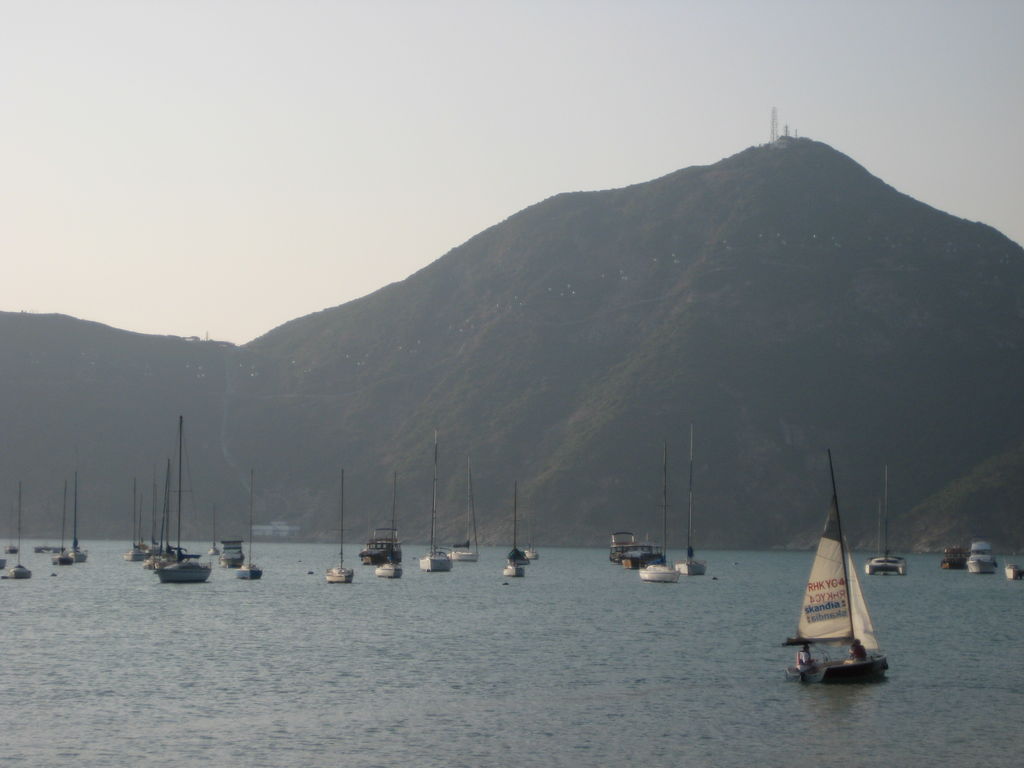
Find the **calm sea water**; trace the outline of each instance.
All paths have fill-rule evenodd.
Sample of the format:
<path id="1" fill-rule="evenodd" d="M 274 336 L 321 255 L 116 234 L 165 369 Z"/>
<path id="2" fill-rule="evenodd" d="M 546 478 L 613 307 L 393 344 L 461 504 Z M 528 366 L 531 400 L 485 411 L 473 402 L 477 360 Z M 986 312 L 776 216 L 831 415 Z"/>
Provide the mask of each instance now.
<path id="1" fill-rule="evenodd" d="M 907 577 L 862 577 L 863 587 L 891 667 L 884 684 L 815 687 L 783 680 L 794 650 L 779 645 L 793 630 L 812 553 L 705 552 L 709 574 L 667 585 L 642 583 L 636 573 L 609 564 L 604 550 L 546 548 L 521 580 L 501 578 L 502 549 L 484 549 L 477 564 L 456 563 L 451 574 L 424 574 L 417 569 L 418 546 L 407 545 L 404 579 L 379 580 L 346 549 L 346 562 L 357 569 L 353 585 L 327 585 L 322 574 L 337 558 L 331 545 L 257 543 L 257 560 L 265 569 L 263 581 L 245 582 L 217 566 L 206 585 L 161 585 L 154 574 L 120 558 L 125 543 L 88 541 L 89 562 L 57 570 L 26 541 L 22 561 L 34 571 L 31 581 L 0 581 L 0 764 L 107 766 L 187 759 L 223 766 L 534 766 L 804 766 L 890 764 L 911 767 L 960 764 L 1019 765 L 1024 759 L 1024 582 L 939 570 L 937 556 L 910 556 Z"/>

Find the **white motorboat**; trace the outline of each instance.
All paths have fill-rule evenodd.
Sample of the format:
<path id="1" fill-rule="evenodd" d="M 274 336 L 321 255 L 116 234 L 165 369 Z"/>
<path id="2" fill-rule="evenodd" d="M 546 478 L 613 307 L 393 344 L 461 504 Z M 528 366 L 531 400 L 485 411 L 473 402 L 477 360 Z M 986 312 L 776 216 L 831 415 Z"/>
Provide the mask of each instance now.
<path id="1" fill-rule="evenodd" d="M 467 536 L 465 541 L 453 545 L 450 553 L 451 560 L 462 562 L 478 562 L 478 551 L 477 534 L 475 518 L 475 510 L 470 462 L 467 457 L 467 486 L 468 492 L 467 515 Z"/>
<path id="2" fill-rule="evenodd" d="M 978 574 L 992 574 L 996 572 L 997 562 L 992 552 L 992 547 L 989 541 L 981 539 L 975 539 L 971 541 L 970 554 L 967 560 L 967 568 L 969 573 Z"/>
<path id="3" fill-rule="evenodd" d="M 905 558 L 891 555 L 888 546 L 887 532 L 888 528 L 887 503 L 887 464 L 884 469 L 883 492 L 883 499 L 879 504 L 878 519 L 879 523 L 878 540 L 878 555 L 869 559 L 864 565 L 865 575 L 886 575 L 893 574 L 902 576 L 906 574 L 907 567 Z"/>
<path id="4" fill-rule="evenodd" d="M 263 574 L 262 568 L 255 564 L 253 560 L 253 553 L 254 549 L 253 538 L 253 519 L 254 475 L 254 470 L 250 470 L 250 520 L 249 531 L 250 535 L 249 554 L 249 559 L 236 570 L 236 577 L 245 580 L 260 580 Z"/>
<path id="5" fill-rule="evenodd" d="M 325 579 L 327 583 L 334 583 L 348 584 L 353 582 L 354 574 L 353 569 L 345 568 L 343 556 L 344 526 L 344 468 L 341 472 L 339 500 L 339 564 L 330 568 L 325 572 Z"/>
<path id="6" fill-rule="evenodd" d="M 435 540 L 437 512 L 436 508 L 437 486 L 437 461 L 438 451 L 437 434 L 435 430 L 434 441 L 434 463 L 430 536 L 430 547 L 427 553 L 421 556 L 419 562 L 420 570 L 426 572 L 447 572 L 452 570 L 452 560 L 447 551 L 436 545 Z"/>
<path id="7" fill-rule="evenodd" d="M 1008 580 L 1021 580 L 1024 573 L 1016 564 L 1010 563 L 1005 564 L 1005 575 Z"/>
<path id="8" fill-rule="evenodd" d="M 664 560 L 660 562 L 652 562 L 639 569 L 639 575 L 642 581 L 656 583 L 677 583 L 680 573 Z M 663 515 L 663 526 L 662 551 L 667 554 L 667 514 L 668 510 L 667 493 L 667 442 L 663 449 L 663 501 L 662 505 Z"/>
<path id="9" fill-rule="evenodd" d="M 887 659 L 880 651 L 872 622 L 857 576 L 857 570 L 843 536 L 830 450 L 828 455 L 833 494 L 825 525 L 805 588 L 797 628 L 797 636 L 787 640 L 785 644 L 805 646 L 795 665 L 786 669 L 788 679 L 806 682 L 832 682 L 869 681 L 881 679 L 888 668 Z M 850 657 L 833 659 L 826 657 L 815 660 L 810 654 L 811 644 L 851 646 Z"/>
<path id="10" fill-rule="evenodd" d="M 694 559 L 693 538 L 692 531 L 693 509 L 693 449 L 694 445 L 693 426 L 691 422 L 690 431 L 689 472 L 688 495 L 687 542 L 687 560 L 675 562 L 675 569 L 679 574 L 689 576 L 706 575 L 706 561 Z"/>

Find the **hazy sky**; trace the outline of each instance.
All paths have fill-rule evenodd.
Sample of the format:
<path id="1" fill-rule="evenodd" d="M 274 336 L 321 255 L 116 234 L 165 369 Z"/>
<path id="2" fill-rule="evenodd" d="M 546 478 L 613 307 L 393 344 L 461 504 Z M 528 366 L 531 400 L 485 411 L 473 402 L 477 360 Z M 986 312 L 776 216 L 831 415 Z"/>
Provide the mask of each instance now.
<path id="1" fill-rule="evenodd" d="M 247 342 L 287 320 L 351 300 L 406 277 L 492 224 L 555 193 L 625 186 L 693 165 L 707 165 L 768 139 L 773 105 L 782 124 L 845 153 L 900 191 L 960 217 L 986 222 L 1024 244 L 1024 45 L 1024 3 L 1013 0 L 616 1 L 158 0 L 0 0 L 0 310 L 63 313 L 129 330 Z"/>

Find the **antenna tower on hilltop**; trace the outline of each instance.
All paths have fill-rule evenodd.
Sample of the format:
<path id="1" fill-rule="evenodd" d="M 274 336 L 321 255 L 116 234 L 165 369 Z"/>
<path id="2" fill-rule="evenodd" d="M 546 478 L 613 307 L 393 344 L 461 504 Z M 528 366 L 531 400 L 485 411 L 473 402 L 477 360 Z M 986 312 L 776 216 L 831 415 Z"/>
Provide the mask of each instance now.
<path id="1" fill-rule="evenodd" d="M 771 113 L 771 120 L 770 143 L 774 143 L 779 139 L 778 128 L 778 123 L 777 108 L 773 106 Z"/>

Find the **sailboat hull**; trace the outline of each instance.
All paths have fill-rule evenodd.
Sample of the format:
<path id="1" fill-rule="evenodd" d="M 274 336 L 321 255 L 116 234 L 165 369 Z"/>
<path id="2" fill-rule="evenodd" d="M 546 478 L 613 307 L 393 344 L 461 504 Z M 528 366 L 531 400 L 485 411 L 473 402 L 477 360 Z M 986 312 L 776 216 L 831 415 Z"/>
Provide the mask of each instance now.
<path id="1" fill-rule="evenodd" d="M 802 682 L 813 683 L 848 683 L 877 681 L 883 678 L 888 667 L 885 655 L 876 655 L 860 661 L 850 659 L 822 661 L 803 668 L 791 667 L 787 669 L 787 676 L 791 679 L 798 679 Z"/>
<path id="2" fill-rule="evenodd" d="M 639 570 L 639 574 L 642 581 L 648 582 L 665 583 L 678 583 L 679 573 L 675 568 L 662 564 L 654 564 Z"/>
<path id="3" fill-rule="evenodd" d="M 478 555 L 476 552 L 455 550 L 450 553 L 450 560 L 462 562 L 478 562 Z"/>
<path id="4" fill-rule="evenodd" d="M 397 563 L 384 563 L 376 567 L 375 572 L 375 576 L 382 578 L 395 579 L 401 578 L 403 573 L 403 569 L 401 565 Z"/>
<path id="5" fill-rule="evenodd" d="M 906 560 L 901 557 L 879 556 L 870 559 L 865 565 L 865 575 L 906 575 Z"/>
<path id="6" fill-rule="evenodd" d="M 208 566 L 187 561 L 180 561 L 154 570 L 161 583 L 196 583 L 207 582 L 212 569 Z"/>
<path id="7" fill-rule="evenodd" d="M 431 553 L 420 557 L 420 570 L 426 572 L 442 572 L 451 571 L 452 567 L 452 562 L 449 556 L 445 553 Z"/>
<path id="8" fill-rule="evenodd" d="M 262 569 L 254 565 L 244 565 L 236 570 L 236 577 L 240 579 L 249 580 L 257 580 L 261 578 L 263 574 Z"/>
<path id="9" fill-rule="evenodd" d="M 325 578 L 327 583 L 341 583 L 348 584 L 353 582 L 354 572 L 352 569 L 348 569 L 339 566 L 330 568 L 326 571 Z"/>
<path id="10" fill-rule="evenodd" d="M 692 576 L 705 575 L 706 571 L 706 562 L 695 560 L 688 560 L 675 563 L 675 570 L 682 575 Z"/>

